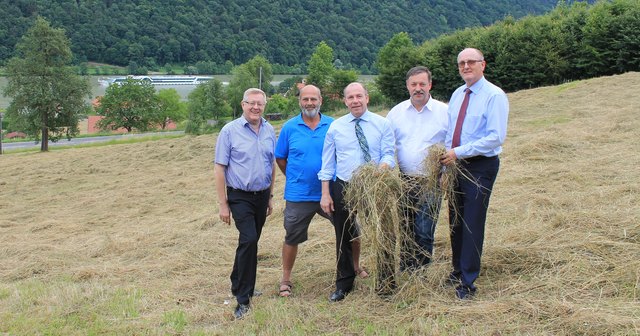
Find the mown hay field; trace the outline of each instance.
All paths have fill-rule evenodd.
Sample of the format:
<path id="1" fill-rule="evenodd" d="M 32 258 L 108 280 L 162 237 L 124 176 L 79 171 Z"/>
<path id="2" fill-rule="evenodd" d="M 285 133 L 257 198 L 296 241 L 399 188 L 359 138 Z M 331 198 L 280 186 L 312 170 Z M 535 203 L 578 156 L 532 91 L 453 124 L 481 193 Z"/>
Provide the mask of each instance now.
<path id="1" fill-rule="evenodd" d="M 335 274 L 334 231 L 326 219 L 313 220 L 309 241 L 301 245 L 294 270 L 294 296 L 287 299 L 277 297 L 283 229 L 283 175 L 277 174 L 275 213 L 268 219 L 260 244 L 257 287 L 265 293 L 254 300 L 252 313 L 243 321 L 233 321 L 229 278 L 237 236 L 236 229 L 218 221 L 212 161 L 216 137 L 211 135 L 88 148 L 74 148 L 43 153 L 17 153 L 0 156 L 0 335 L 177 334 L 194 335 L 231 334 L 435 335 L 634 335 L 640 333 L 640 121 L 640 72 L 517 92 L 509 95 L 511 106 L 508 135 L 489 212 L 478 296 L 470 301 L 458 301 L 451 288 L 441 286 L 450 264 L 446 211 L 442 211 L 436 234 L 435 262 L 422 273 L 402 275 L 400 292 L 386 302 L 373 293 L 373 279 L 357 279 L 355 291 L 337 305 L 328 302 Z M 363 264 L 374 264 L 363 237 Z"/>

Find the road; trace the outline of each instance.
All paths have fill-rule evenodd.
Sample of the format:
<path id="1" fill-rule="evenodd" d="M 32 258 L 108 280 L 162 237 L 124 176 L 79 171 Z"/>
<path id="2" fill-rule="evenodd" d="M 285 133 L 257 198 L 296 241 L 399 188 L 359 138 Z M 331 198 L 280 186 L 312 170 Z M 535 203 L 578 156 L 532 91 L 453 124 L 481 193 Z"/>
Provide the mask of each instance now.
<path id="1" fill-rule="evenodd" d="M 159 132 L 143 133 L 127 134 L 104 136 L 73 138 L 71 140 L 63 139 L 53 142 L 49 141 L 49 147 L 58 146 L 71 146 L 75 145 L 99 142 L 105 142 L 115 140 L 123 139 L 161 135 L 170 135 L 183 134 L 185 131 L 170 131 L 166 132 Z M 14 142 L 8 143 L 2 142 L 2 150 L 20 149 L 27 148 L 40 147 L 40 142 L 36 143 L 30 141 L 26 142 Z"/>

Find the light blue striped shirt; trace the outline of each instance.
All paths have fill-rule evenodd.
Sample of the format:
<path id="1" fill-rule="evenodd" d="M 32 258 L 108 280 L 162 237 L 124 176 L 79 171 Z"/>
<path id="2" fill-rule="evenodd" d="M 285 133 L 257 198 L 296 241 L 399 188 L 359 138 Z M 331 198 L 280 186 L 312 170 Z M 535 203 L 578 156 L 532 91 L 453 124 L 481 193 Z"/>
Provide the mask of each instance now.
<path id="1" fill-rule="evenodd" d="M 274 152 L 276 141 L 274 129 L 263 117 L 258 135 L 252 130 L 247 120 L 242 116 L 225 125 L 220 132 L 217 139 L 214 162 L 226 166 L 225 175 L 226 186 L 246 191 L 261 191 L 269 188 L 272 182 L 272 171 L 274 163 Z"/>
<path id="2" fill-rule="evenodd" d="M 503 90 L 482 77 L 470 87 L 472 91 L 469 99 L 469 103 L 461 131 L 460 146 L 454 148 L 457 158 L 467 158 L 481 155 L 489 157 L 499 155 L 502 151 L 502 145 L 506 139 L 509 105 L 507 97 Z M 462 85 L 453 93 L 449 102 L 449 127 L 445 142 L 446 148 L 450 149 L 459 111 L 464 98 L 466 85 Z"/>
<path id="3" fill-rule="evenodd" d="M 344 181 L 349 181 L 354 171 L 365 162 L 355 131 L 355 117 L 350 113 L 335 120 L 330 126 L 324 141 L 322 156 L 322 167 L 318 174 L 319 180 L 324 181 L 332 180 L 334 175 Z M 360 118 L 360 124 L 367 141 L 372 162 L 376 164 L 386 163 L 391 168 L 395 166 L 394 151 L 395 140 L 391 124 L 387 119 L 367 110 Z"/>

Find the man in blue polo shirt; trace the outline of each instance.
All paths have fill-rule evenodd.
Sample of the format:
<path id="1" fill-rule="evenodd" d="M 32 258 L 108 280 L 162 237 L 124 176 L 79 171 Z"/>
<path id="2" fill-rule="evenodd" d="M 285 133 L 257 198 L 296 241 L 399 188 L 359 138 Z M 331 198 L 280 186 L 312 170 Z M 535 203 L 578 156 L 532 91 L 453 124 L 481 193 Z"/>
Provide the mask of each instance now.
<path id="1" fill-rule="evenodd" d="M 322 103 L 321 92 L 316 86 L 308 85 L 300 89 L 299 102 L 302 112 L 285 123 L 280 132 L 275 151 L 276 162 L 279 168 L 286 177 L 284 197 L 286 201 L 284 213 L 284 226 L 286 233 L 282 251 L 283 274 L 279 291 L 280 296 L 287 297 L 292 294 L 291 272 L 297 255 L 298 245 L 308 239 L 308 227 L 315 214 L 331 219 L 320 207 L 321 189 L 321 182 L 317 179 L 317 174 L 321 167 L 323 143 L 329 126 L 334 119 L 319 112 Z M 354 262 L 354 268 L 361 277 L 367 276 L 366 272 L 359 266 L 360 241 L 354 241 L 352 245 Z"/>

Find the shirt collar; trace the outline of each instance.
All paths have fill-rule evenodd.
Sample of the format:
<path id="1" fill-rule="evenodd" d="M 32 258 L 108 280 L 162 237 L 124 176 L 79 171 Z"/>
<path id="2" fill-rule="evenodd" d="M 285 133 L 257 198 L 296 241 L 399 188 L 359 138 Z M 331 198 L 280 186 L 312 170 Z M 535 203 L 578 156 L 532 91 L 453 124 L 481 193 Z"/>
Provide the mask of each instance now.
<path id="1" fill-rule="evenodd" d="M 246 127 L 249 123 L 244 116 L 245 115 L 242 115 L 238 118 L 241 119 L 242 125 L 244 127 Z M 261 117 L 261 121 L 260 126 L 261 126 L 267 123 L 267 120 L 263 117 Z"/>
<path id="2" fill-rule="evenodd" d="M 328 124 L 328 118 L 327 118 L 320 112 L 319 111 L 320 119 L 319 125 L 324 125 Z M 296 120 L 297 124 L 301 125 L 305 124 L 306 125 L 302 116 L 302 112 L 301 112 L 296 116 Z"/>
<path id="3" fill-rule="evenodd" d="M 371 113 L 367 109 L 363 114 L 363 115 L 359 117 L 359 119 L 367 121 L 370 121 L 371 117 Z M 348 117 L 349 115 L 349 122 L 351 122 L 357 118 L 355 117 L 354 117 L 352 113 L 349 112 Z"/>
<path id="4" fill-rule="evenodd" d="M 472 93 L 478 93 L 482 88 L 485 85 L 486 81 L 485 77 L 484 76 L 480 79 L 470 87 L 469 88 L 471 89 Z"/>
<path id="5" fill-rule="evenodd" d="M 425 109 L 425 107 L 427 111 L 433 111 L 433 106 L 434 104 L 432 95 L 431 97 L 430 95 L 429 99 L 425 105 L 426 106 L 423 106 L 422 110 L 417 110 L 413 104 L 412 103 L 410 99 L 408 101 L 409 103 L 407 107 L 407 110 L 412 110 L 418 112 L 416 113 L 421 113 L 426 110 Z"/>

